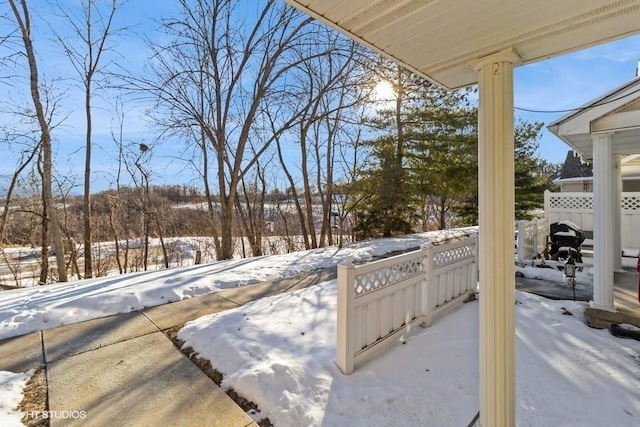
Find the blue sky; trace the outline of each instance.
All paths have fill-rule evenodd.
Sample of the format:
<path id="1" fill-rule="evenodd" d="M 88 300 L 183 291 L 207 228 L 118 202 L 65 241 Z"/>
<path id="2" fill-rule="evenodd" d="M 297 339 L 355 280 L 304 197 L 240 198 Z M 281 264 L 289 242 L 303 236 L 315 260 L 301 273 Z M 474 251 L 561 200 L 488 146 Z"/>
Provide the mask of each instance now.
<path id="1" fill-rule="evenodd" d="M 515 106 L 528 109 L 554 111 L 574 108 L 634 78 L 640 53 L 640 35 L 517 68 L 515 72 Z M 59 175 L 67 177 L 75 186 L 74 193 L 81 192 L 84 151 L 84 124 L 82 93 L 67 82 L 64 91 L 63 109 L 68 118 L 54 135 L 57 149 L 56 168 Z M 140 34 L 144 32 L 152 38 L 157 37 L 153 31 L 156 25 L 152 21 L 171 14 L 177 2 L 146 0 L 132 0 L 124 5 L 117 17 L 116 26 L 130 26 L 132 30 L 118 41 L 118 48 L 122 53 L 125 64 L 142 67 L 148 55 Z M 45 2 L 31 1 L 34 26 L 34 41 L 44 74 L 49 80 L 58 77 L 69 78 L 73 73 L 66 59 L 52 42 L 48 22 L 57 22 L 52 10 Z M 114 144 L 111 137 L 112 123 L 111 104 L 96 98 L 94 114 L 94 139 L 95 143 L 93 168 L 95 172 L 94 191 L 104 189 L 112 183 L 115 166 Z M 180 159 L 182 143 L 175 143 L 154 151 L 154 182 L 158 184 L 189 183 L 199 187 L 199 180 Z M 531 121 L 541 121 L 545 124 L 539 150 L 541 156 L 554 163 L 564 161 L 568 147 L 546 130 L 545 126 L 565 113 L 530 113 L 517 110 L 516 117 Z M 125 124 L 129 143 L 149 142 L 153 134 L 145 120 L 144 107 L 128 106 Z M 9 174 L 15 167 L 15 156 L 0 156 L 0 175 Z M 0 31 L 5 32 L 7 21 L 0 21 Z M 7 3 L 0 3 L 0 7 L 5 8 Z M 67 0 L 66 4 L 74 4 Z"/>
<path id="2" fill-rule="evenodd" d="M 640 36 L 635 36 L 517 68 L 515 72 L 515 106 L 533 110 L 565 110 L 577 107 L 621 85 L 635 77 L 638 60 L 640 60 Z M 535 114 L 516 110 L 516 116 L 531 121 L 540 121 L 546 123 L 540 144 L 539 154 L 551 162 L 563 162 L 569 147 L 546 130 L 546 125 L 565 114 L 561 113 Z"/>

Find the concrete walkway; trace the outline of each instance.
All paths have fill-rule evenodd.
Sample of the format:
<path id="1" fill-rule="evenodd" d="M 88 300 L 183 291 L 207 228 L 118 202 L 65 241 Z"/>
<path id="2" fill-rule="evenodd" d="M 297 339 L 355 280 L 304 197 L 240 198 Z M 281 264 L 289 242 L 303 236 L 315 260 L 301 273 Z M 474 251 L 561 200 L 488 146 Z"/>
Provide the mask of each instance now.
<path id="1" fill-rule="evenodd" d="M 48 391 L 48 411 L 55 412 L 50 421 L 50 426 L 208 426 L 235 427 L 258 426 L 255 422 L 206 375 L 181 352 L 164 333 L 198 317 L 236 307 L 259 298 L 310 286 L 336 277 L 335 269 L 326 269 L 290 278 L 222 291 L 139 311 L 102 318 L 42 331 L 0 341 L 0 370 L 19 372 L 45 367 Z M 83 411 L 86 416 L 78 416 Z"/>

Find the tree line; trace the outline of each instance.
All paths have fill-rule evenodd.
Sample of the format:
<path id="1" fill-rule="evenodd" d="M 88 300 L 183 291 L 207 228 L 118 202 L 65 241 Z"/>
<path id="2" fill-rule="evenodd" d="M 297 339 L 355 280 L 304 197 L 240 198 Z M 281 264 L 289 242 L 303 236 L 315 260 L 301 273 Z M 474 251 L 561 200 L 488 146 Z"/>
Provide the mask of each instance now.
<path id="1" fill-rule="evenodd" d="M 178 0 L 176 13 L 158 22 L 158 37 L 147 39 L 148 57 L 142 70 L 118 60 L 119 42 L 137 31 L 119 23 L 129 4 L 120 0 L 91 0 L 53 4 L 62 24 L 45 33 L 33 30 L 29 0 L 9 0 L 1 19 L 10 24 L 8 34 L 0 34 L 0 81 L 17 94 L 29 94 L 30 102 L 19 104 L 7 99 L 0 139 L 19 160 L 8 177 L 0 226 L 0 246 L 23 243 L 24 224 L 30 224 L 29 243 L 54 248 L 58 281 L 66 281 L 71 261 L 65 254 L 65 242 L 71 238 L 88 248 L 103 240 L 173 236 L 194 231 L 213 238 L 216 260 L 234 256 L 234 239 L 242 235 L 249 243 L 248 255 L 262 255 L 264 234 L 277 231 L 287 236 L 300 236 L 306 249 L 342 243 L 345 235 L 361 238 L 472 224 L 477 221 L 477 112 L 473 87 L 447 92 L 384 59 L 277 0 L 261 0 L 250 4 L 237 0 Z M 72 89 L 82 94 L 85 132 L 82 204 L 67 204 L 72 186 L 66 177 L 55 173 L 52 150 L 57 129 L 64 125 L 63 98 L 57 97 L 54 83 L 42 80 L 36 41 L 51 35 L 74 73 Z M 516 212 L 524 218 L 542 204 L 543 192 L 558 168 L 535 155 L 541 123 L 522 123 L 516 130 Z M 112 115 L 110 152 L 114 161 L 110 191 L 92 193 L 95 99 L 110 102 Z M 159 149 L 171 147 L 177 160 L 197 174 L 199 182 L 189 188 L 190 202 L 178 186 L 164 193 L 154 182 L 153 156 Z M 127 116 L 134 108 L 143 108 L 155 138 L 142 142 L 129 138 Z M 197 201 L 205 214 L 196 218 L 185 214 L 173 225 L 174 212 L 160 207 Z M 82 277 L 95 277 L 93 251 L 83 251 Z M 377 99 L 376 85 L 383 80 L 393 87 L 391 99 Z M 40 284 L 50 281 L 47 251 L 42 250 Z"/>

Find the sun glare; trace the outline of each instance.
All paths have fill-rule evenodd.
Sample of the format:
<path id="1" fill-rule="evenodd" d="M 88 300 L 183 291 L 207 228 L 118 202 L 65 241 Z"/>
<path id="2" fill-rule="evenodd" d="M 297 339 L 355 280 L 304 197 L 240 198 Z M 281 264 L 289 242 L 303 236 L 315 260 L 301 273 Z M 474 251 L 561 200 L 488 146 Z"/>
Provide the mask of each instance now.
<path id="1" fill-rule="evenodd" d="M 374 89 L 374 96 L 377 101 L 385 102 L 389 102 L 395 98 L 395 92 L 392 84 L 385 80 L 380 80 L 376 85 Z"/>

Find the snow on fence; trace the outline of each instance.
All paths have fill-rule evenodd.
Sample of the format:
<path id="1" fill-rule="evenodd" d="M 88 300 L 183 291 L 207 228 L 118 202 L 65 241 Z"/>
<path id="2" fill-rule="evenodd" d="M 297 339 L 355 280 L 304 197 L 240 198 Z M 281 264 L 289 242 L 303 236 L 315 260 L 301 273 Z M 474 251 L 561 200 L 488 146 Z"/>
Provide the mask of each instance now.
<path id="1" fill-rule="evenodd" d="M 548 218 L 538 219 L 534 219 L 530 221 L 518 221 L 517 225 L 518 229 L 517 240 L 517 253 L 519 262 L 523 262 L 536 258 L 544 252 L 547 246 L 547 242 L 549 234 L 549 229 L 550 223 Z"/>
<path id="2" fill-rule="evenodd" d="M 593 193 L 572 192 L 554 193 L 545 190 L 545 204 L 544 208 L 545 216 L 552 223 L 564 220 L 570 220 L 579 226 L 582 230 L 593 231 Z M 621 243 L 623 248 L 629 248 L 640 249 L 640 192 L 623 192 L 621 199 Z"/>
<path id="3" fill-rule="evenodd" d="M 361 265 L 349 263 L 338 265 L 337 365 L 344 374 L 350 374 L 359 366 L 395 344 L 402 342 L 404 336 L 416 325 L 428 326 L 438 317 L 459 306 L 470 293 L 475 293 L 477 288 L 476 237 L 471 237 L 464 240 L 443 244 L 426 244 L 420 250 Z"/>

